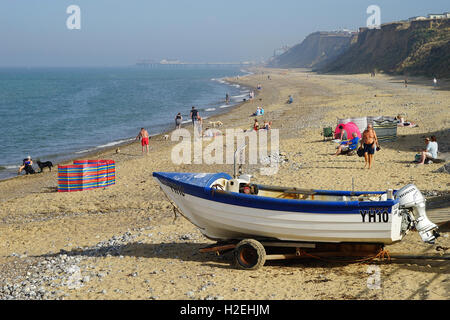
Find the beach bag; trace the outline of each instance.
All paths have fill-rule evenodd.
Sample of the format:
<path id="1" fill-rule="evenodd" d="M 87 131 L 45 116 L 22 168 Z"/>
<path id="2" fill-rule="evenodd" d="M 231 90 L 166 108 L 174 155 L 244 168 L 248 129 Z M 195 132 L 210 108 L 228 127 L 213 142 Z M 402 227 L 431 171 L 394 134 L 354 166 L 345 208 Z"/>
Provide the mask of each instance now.
<path id="1" fill-rule="evenodd" d="M 420 162 L 421 158 L 421 154 L 416 154 L 415 156 L 415 160 L 414 161 L 416 162 Z"/>
<path id="2" fill-rule="evenodd" d="M 361 146 L 359 149 L 358 147 L 357 154 L 359 157 L 363 157 L 364 155 L 364 150 Z"/>

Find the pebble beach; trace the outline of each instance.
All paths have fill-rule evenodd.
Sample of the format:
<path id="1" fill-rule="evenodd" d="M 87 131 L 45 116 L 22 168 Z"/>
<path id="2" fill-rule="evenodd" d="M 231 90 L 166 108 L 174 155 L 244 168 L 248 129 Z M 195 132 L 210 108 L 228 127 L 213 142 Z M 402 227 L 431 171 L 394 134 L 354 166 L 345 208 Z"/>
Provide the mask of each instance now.
<path id="1" fill-rule="evenodd" d="M 197 228 L 181 216 L 175 214 L 172 206 L 151 176 L 154 171 L 210 172 L 233 172 L 233 164 L 173 164 L 170 153 L 177 142 L 160 135 L 150 138 L 150 153 L 143 156 L 139 142 L 114 148 L 91 154 L 83 159 L 110 159 L 116 161 L 116 183 L 112 187 L 76 192 L 57 192 L 57 169 L 33 175 L 16 177 L 0 182 L 0 299 L 93 300 L 108 299 L 141 300 L 226 300 L 242 299 L 265 300 L 337 300 L 360 299 L 383 300 L 448 300 L 450 296 L 449 263 L 444 260 L 375 261 L 356 263 L 346 263 L 315 260 L 289 260 L 271 261 L 256 271 L 240 270 L 231 265 L 231 254 L 200 253 L 199 249 L 214 243 L 203 236 Z M 419 166 L 413 163 L 415 153 L 424 147 L 424 138 L 433 135 L 437 137 L 441 157 L 448 160 L 450 149 L 450 89 L 445 82 L 435 89 L 430 79 L 410 78 L 406 88 L 401 78 L 384 74 L 330 75 L 323 75 L 300 69 L 287 70 L 255 68 L 252 74 L 226 81 L 255 89 L 255 99 L 243 103 L 226 113 L 205 120 L 204 128 L 212 121 L 221 121 L 224 125 L 218 129 L 250 129 L 255 118 L 250 116 L 258 106 L 263 106 L 266 114 L 258 117 L 259 122 L 272 121 L 272 128 L 279 129 L 280 142 L 277 174 L 269 176 L 260 174 L 260 165 L 243 166 L 257 183 L 313 189 L 351 190 L 353 183 L 356 190 L 374 191 L 400 188 L 409 183 L 415 184 L 427 198 L 430 208 L 429 219 L 443 227 L 435 245 L 424 244 L 417 232 L 410 232 L 401 242 L 385 247 L 391 252 L 414 255 L 447 253 L 450 246 L 448 223 L 450 219 L 450 178 L 444 162 Z M 336 126 L 338 118 L 373 116 L 394 116 L 398 114 L 417 124 L 414 128 L 398 127 L 396 141 L 383 143 L 370 170 L 364 168 L 364 160 L 355 155 L 334 157 L 335 143 L 323 139 L 322 128 Z M 369 267 L 376 265 L 380 271 L 380 286 L 375 289 L 368 287 Z M 294 103 L 286 104 L 289 94 L 293 96 Z"/>

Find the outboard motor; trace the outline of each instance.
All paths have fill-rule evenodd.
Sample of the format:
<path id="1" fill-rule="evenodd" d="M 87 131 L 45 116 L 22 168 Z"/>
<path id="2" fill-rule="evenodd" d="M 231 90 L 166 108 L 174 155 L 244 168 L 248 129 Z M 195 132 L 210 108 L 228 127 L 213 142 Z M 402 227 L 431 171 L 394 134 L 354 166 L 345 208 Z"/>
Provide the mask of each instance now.
<path id="1" fill-rule="evenodd" d="M 406 209 L 411 210 L 413 214 L 415 219 L 415 227 L 424 242 L 431 244 L 435 244 L 435 239 L 440 236 L 437 230 L 439 228 L 427 218 L 425 207 L 425 202 L 426 200 L 416 186 L 412 184 L 408 184 L 396 192 L 395 198 L 399 199 L 399 203 L 400 209 Z"/>

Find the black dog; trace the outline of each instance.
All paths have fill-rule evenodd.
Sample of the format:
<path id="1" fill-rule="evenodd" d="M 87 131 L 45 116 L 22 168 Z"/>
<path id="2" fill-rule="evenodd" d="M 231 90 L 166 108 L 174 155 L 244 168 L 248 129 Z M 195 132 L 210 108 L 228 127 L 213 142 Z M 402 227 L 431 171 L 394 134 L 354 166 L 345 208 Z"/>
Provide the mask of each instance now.
<path id="1" fill-rule="evenodd" d="M 39 162 L 41 161 L 37 160 L 37 163 L 40 169 L 40 172 L 44 171 L 43 170 L 43 168 L 48 167 L 51 172 L 52 165 L 53 166 L 52 162 L 48 161 L 44 162 Z"/>

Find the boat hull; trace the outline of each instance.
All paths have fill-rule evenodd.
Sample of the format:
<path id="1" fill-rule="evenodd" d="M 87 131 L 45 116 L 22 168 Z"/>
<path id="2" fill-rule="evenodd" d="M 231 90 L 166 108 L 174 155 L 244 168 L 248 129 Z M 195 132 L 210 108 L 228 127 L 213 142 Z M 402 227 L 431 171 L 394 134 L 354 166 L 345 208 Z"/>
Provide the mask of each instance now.
<path id="1" fill-rule="evenodd" d="M 400 231 L 402 219 L 398 209 L 398 203 L 390 203 L 382 202 L 370 204 L 357 204 L 350 202 L 341 205 L 334 210 L 332 205 L 322 202 L 301 201 L 297 200 L 276 201 L 267 197 L 251 196 L 208 189 L 193 191 L 185 186 L 177 188 L 176 183 L 165 178 L 155 176 L 162 189 L 179 208 L 187 219 L 197 226 L 206 237 L 216 240 L 235 240 L 248 238 L 261 239 L 269 239 L 285 241 L 322 242 L 340 243 L 344 242 L 359 243 L 378 243 L 389 244 L 401 240 L 402 236 Z"/>

